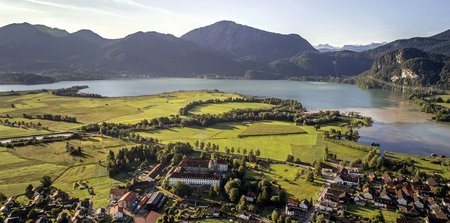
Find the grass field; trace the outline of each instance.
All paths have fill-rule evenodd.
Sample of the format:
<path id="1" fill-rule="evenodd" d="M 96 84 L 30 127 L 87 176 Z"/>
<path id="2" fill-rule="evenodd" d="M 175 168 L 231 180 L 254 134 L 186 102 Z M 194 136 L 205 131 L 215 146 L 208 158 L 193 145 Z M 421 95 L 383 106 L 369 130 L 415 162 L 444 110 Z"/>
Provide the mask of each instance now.
<path id="1" fill-rule="evenodd" d="M 24 192 L 25 189 L 28 184 L 38 185 L 40 180 L 42 176 L 47 175 L 54 179 L 63 172 L 67 168 L 64 166 L 33 160 L 29 160 L 18 157 L 6 151 L 2 151 L 0 154 L 0 160 L 3 160 L 0 164 L 0 192 L 4 193 L 8 196 L 19 194 Z"/>
<path id="2" fill-rule="evenodd" d="M 314 129 L 310 128 L 311 132 L 307 132 L 311 134 L 274 135 L 268 135 L 256 137 L 240 137 L 239 135 L 250 126 L 261 124 L 268 125 L 285 126 L 289 128 L 291 126 L 295 127 L 294 123 L 271 121 L 266 121 L 253 124 L 233 123 L 222 123 L 206 128 L 176 128 L 154 131 L 146 133 L 138 133 L 143 136 L 159 138 L 164 143 L 183 141 L 193 143 L 197 140 L 207 143 L 210 142 L 219 145 L 221 151 L 225 151 L 225 147 L 235 147 L 235 153 L 237 153 L 237 148 L 241 148 L 241 155 L 243 151 L 243 148 L 256 150 L 258 148 L 261 152 L 261 157 L 271 158 L 281 160 L 285 160 L 288 154 L 291 154 L 291 144 L 294 143 L 305 145 L 315 145 L 317 136 Z"/>
<path id="3" fill-rule="evenodd" d="M 303 133 L 307 133 L 299 127 L 294 125 L 285 125 L 267 124 L 257 123 L 251 125 L 239 134 L 239 137 L 254 136 L 276 135 L 298 134 Z"/>
<path id="4" fill-rule="evenodd" d="M 112 138 L 91 137 L 80 140 L 71 140 L 38 145 L 34 145 L 22 147 L 9 151 L 13 154 L 20 157 L 43 161 L 55 164 L 68 166 L 91 163 L 95 163 L 99 160 L 105 160 L 109 150 L 117 152 L 121 148 L 133 145 L 124 141 Z M 66 143 L 68 143 L 76 148 L 81 145 L 83 156 L 73 156 L 66 152 Z"/>
<path id="5" fill-rule="evenodd" d="M 4 120 L 2 121 L 8 120 L 12 122 L 16 121 L 19 122 L 23 122 L 21 121 L 28 123 L 33 122 L 31 123 L 38 125 L 36 124 L 40 123 L 42 127 L 46 127 L 51 131 L 57 131 L 55 130 L 64 131 L 68 131 L 75 130 L 83 125 L 79 123 L 60 122 L 39 119 L 35 119 L 15 118 L 7 118 L 9 119 L 4 118 L 0 118 L 0 120 Z"/>
<path id="6" fill-rule="evenodd" d="M 38 130 L 30 128 L 22 128 L 10 127 L 2 125 L 0 125 L 0 139 L 16 137 L 20 137 L 32 135 L 43 134 L 48 133 L 48 131 L 42 130 Z"/>
<path id="7" fill-rule="evenodd" d="M 428 156 L 424 156 L 408 154 L 390 152 L 386 152 L 384 157 L 396 160 L 405 160 L 408 158 L 415 161 L 415 165 L 422 171 L 424 171 L 430 174 L 430 173 L 434 173 L 442 175 L 445 178 L 450 178 L 450 167 L 448 166 L 440 165 L 442 164 L 436 162 L 442 162 L 447 161 L 450 159 L 448 158 L 443 158 L 435 157 L 435 158 Z"/>
<path id="8" fill-rule="evenodd" d="M 322 159 L 325 146 L 328 146 L 330 152 L 337 154 L 337 158 L 344 160 L 351 161 L 365 156 L 365 152 L 322 140 L 320 136 L 321 132 L 316 130 L 311 126 L 307 126 L 297 127 L 294 123 L 274 121 L 264 121 L 251 124 L 235 123 L 223 123 L 204 128 L 194 128 L 190 127 L 159 130 L 138 133 L 143 136 L 158 138 L 162 143 L 166 143 L 180 141 L 189 142 L 192 144 L 197 140 L 207 143 L 210 142 L 219 145 L 220 151 L 224 152 L 226 147 L 230 148 L 235 147 L 235 153 L 237 153 L 237 148 L 241 148 L 241 155 L 243 148 L 256 150 L 258 148 L 261 152 L 261 157 L 270 158 L 280 160 L 285 160 L 288 154 L 291 154 L 303 161 L 312 163 L 316 160 Z M 262 125 L 266 127 L 272 125 L 280 129 L 299 129 L 305 133 L 301 134 L 273 135 L 240 137 L 241 134 L 254 125 L 258 126 Z M 338 125 L 333 128 L 340 128 Z"/>
<path id="9" fill-rule="evenodd" d="M 90 196 L 87 190 L 73 189 L 73 183 L 82 180 L 87 180 L 89 185 L 93 187 L 95 192 L 94 201 L 95 207 L 99 207 L 106 206 L 109 199 L 108 194 L 112 185 L 125 183 L 120 178 L 116 179 L 109 178 L 105 167 L 101 166 L 98 162 L 100 160 L 104 161 L 109 150 L 117 151 L 118 149 L 131 146 L 132 144 L 117 139 L 96 137 L 91 137 L 81 140 L 70 140 L 69 143 L 75 146 L 81 145 L 85 154 L 83 157 L 74 157 L 65 152 L 65 142 L 56 142 L 43 145 L 39 145 L 20 147 L 13 150 L 3 149 L 0 150 L 0 183 L 0 191 L 9 196 L 15 195 L 23 193 L 28 183 L 36 186 L 40 184 L 39 180 L 46 175 L 50 176 L 55 181 L 54 186 L 62 189 L 73 196 L 81 198 L 86 198 Z"/>
<path id="10" fill-rule="evenodd" d="M 366 156 L 367 152 L 361 150 L 353 149 L 349 147 L 337 144 L 323 140 L 321 136 L 317 135 L 316 145 L 291 145 L 292 153 L 293 156 L 300 159 L 303 163 L 304 162 L 312 163 L 317 160 L 321 160 L 324 156 L 325 147 L 328 147 L 329 152 L 337 155 L 337 159 L 341 160 L 352 161 L 352 160 Z"/>
<path id="11" fill-rule="evenodd" d="M 29 94 L 18 96 L 0 96 L 0 114 L 9 114 L 13 117 L 22 117 L 23 113 L 36 115 L 44 113 L 66 115 L 76 117 L 79 122 L 86 123 L 97 123 L 103 121 L 125 123 L 136 123 L 143 119 L 147 119 L 178 114 L 180 108 L 184 106 L 188 103 L 196 100 L 223 99 L 230 97 L 238 97 L 238 95 L 218 92 L 194 91 L 184 91 L 182 92 L 177 92 L 146 96 L 106 98 L 90 98 L 68 97 L 55 96 L 50 93 Z M 11 104 L 15 104 L 15 108 L 12 108 Z"/>
<path id="12" fill-rule="evenodd" d="M 273 107 L 273 106 L 269 104 L 260 103 L 256 103 L 234 102 L 227 102 L 229 103 L 212 104 L 208 104 L 196 106 L 192 109 L 191 108 L 190 113 L 195 114 L 219 114 L 230 111 L 234 109 L 255 109 L 268 108 Z"/>
<path id="13" fill-rule="evenodd" d="M 75 189 L 73 186 L 74 182 L 86 180 L 89 186 L 93 187 L 95 194 L 93 197 L 94 199 L 94 207 L 107 207 L 109 200 L 109 192 L 111 188 L 115 185 L 122 185 L 126 182 L 109 178 L 107 174 L 106 168 L 98 164 L 91 164 L 85 165 L 72 167 L 67 170 L 63 175 L 54 182 L 54 186 L 55 186 L 67 192 L 72 196 L 80 198 L 90 198 L 91 196 L 86 189 L 83 190 L 79 189 Z"/>
<path id="14" fill-rule="evenodd" d="M 318 179 L 314 182 L 307 182 L 304 176 L 297 177 L 297 173 L 303 168 L 291 166 L 284 164 L 272 164 L 268 170 L 261 171 L 249 170 L 246 175 L 246 178 L 253 179 L 257 179 L 264 178 L 268 180 L 274 180 L 287 192 L 290 197 L 300 199 L 315 199 L 324 182 Z"/>
<path id="15" fill-rule="evenodd" d="M 351 205 L 348 205 L 347 212 L 351 213 L 352 214 L 357 215 L 364 218 L 369 218 L 369 219 L 376 213 L 377 209 L 366 207 L 361 207 L 353 204 L 349 204 Z M 382 213 L 384 217 L 386 222 L 393 223 L 397 222 L 397 220 L 400 216 L 397 213 L 385 210 L 382 210 Z"/>

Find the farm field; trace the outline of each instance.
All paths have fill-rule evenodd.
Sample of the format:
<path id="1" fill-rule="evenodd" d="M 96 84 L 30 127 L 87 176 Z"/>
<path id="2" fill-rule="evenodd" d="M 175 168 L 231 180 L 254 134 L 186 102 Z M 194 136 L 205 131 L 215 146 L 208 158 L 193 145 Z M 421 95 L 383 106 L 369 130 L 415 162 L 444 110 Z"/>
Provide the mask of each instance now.
<path id="1" fill-rule="evenodd" d="M 83 125 L 79 123 L 60 122 L 40 119 L 36 119 L 16 118 L 0 118 L 3 121 L 8 120 L 11 122 L 23 122 L 36 124 L 40 123 L 42 127 L 48 128 L 49 131 L 71 131 L 81 127 Z M 48 131 L 43 130 L 39 130 L 39 131 L 48 132 Z"/>
<path id="2" fill-rule="evenodd" d="M 274 180 L 284 189 L 285 189 L 289 196 L 300 200 L 303 199 L 315 199 L 323 185 L 323 181 L 316 179 L 315 182 L 306 182 L 306 174 L 303 176 L 296 176 L 302 168 L 300 167 L 291 166 L 284 164 L 272 164 L 269 169 L 261 171 L 262 170 L 251 170 L 246 174 L 246 178 L 251 179 L 259 179 L 262 177 L 268 180 Z"/>
<path id="3" fill-rule="evenodd" d="M 337 158 L 349 161 L 366 156 L 366 152 L 330 142 L 321 139 L 321 130 L 317 131 L 311 126 L 305 126 L 297 127 L 294 123 L 275 121 L 263 121 L 251 124 L 237 123 L 222 123 L 214 125 L 210 127 L 193 127 L 175 128 L 145 132 L 139 132 L 141 136 L 158 138 L 163 143 L 182 141 L 193 144 L 197 141 L 206 143 L 210 142 L 219 145 L 220 151 L 225 152 L 226 148 L 235 148 L 235 153 L 238 153 L 236 149 L 240 148 L 242 154 L 243 148 L 256 150 L 258 148 L 261 152 L 261 157 L 270 158 L 284 161 L 289 153 L 302 161 L 311 163 L 317 160 L 322 159 L 325 146 L 328 146 L 330 153 L 337 153 Z M 275 131 L 275 135 L 252 136 L 240 137 L 242 133 L 247 131 L 248 128 L 252 128 L 253 125 L 267 127 L 273 125 L 280 130 Z M 297 128 L 305 133 L 299 134 L 277 135 L 282 129 L 290 130 Z M 328 128 L 332 127 L 336 129 L 342 128 L 339 126 L 326 126 Z"/>
<path id="4" fill-rule="evenodd" d="M 49 176 L 53 179 L 62 173 L 66 168 L 65 166 L 58 165 L 50 163 L 46 163 L 41 161 L 24 159 L 16 156 L 3 150 L 0 154 L 0 159 L 2 162 L 0 165 L 0 191 L 4 193 L 5 195 L 10 196 L 22 193 L 24 192 L 27 185 L 31 184 L 38 185 L 41 177 L 45 175 Z"/>
<path id="5" fill-rule="evenodd" d="M 79 122 L 84 123 L 96 123 L 104 121 L 123 123 L 136 123 L 143 119 L 147 119 L 178 114 L 180 108 L 184 106 L 188 103 L 196 100 L 223 99 L 233 97 L 240 97 L 235 94 L 217 92 L 195 91 L 181 91 L 179 92 L 165 93 L 156 95 L 129 97 L 101 98 L 91 98 L 69 97 L 55 96 L 48 92 L 33 94 L 28 94 L 17 96 L 0 96 L 0 114 L 8 114 L 12 117 L 22 117 L 22 113 L 33 114 L 55 114 L 66 115 L 76 117 Z M 13 103 L 15 108 L 11 108 Z"/>
<path id="6" fill-rule="evenodd" d="M 86 181 L 89 186 L 93 187 L 95 195 L 93 195 L 95 208 L 98 207 L 107 207 L 109 200 L 109 193 L 110 189 L 115 185 L 123 185 L 125 182 L 109 178 L 107 173 L 106 168 L 98 164 L 91 164 L 87 165 L 76 166 L 69 168 L 65 173 L 54 182 L 54 186 L 55 186 L 69 193 L 71 196 L 81 198 L 90 198 L 91 196 L 86 189 L 78 189 L 73 186 L 75 182 Z"/>
<path id="7" fill-rule="evenodd" d="M 408 154 L 389 152 L 385 152 L 385 157 L 390 158 L 396 160 L 403 160 L 410 159 L 414 161 L 416 166 L 422 171 L 424 171 L 428 173 L 429 174 L 433 173 L 438 174 L 444 177 L 445 178 L 450 178 L 450 166 L 447 165 L 450 163 L 450 158 L 443 158 L 427 156 L 422 156 L 418 155 Z M 443 165 L 440 164 L 442 163 Z"/>
<path id="8" fill-rule="evenodd" d="M 317 134 L 313 128 L 309 128 L 308 134 L 276 135 L 269 135 L 254 137 L 239 137 L 242 131 L 246 130 L 249 126 L 258 124 L 282 126 L 286 126 L 287 128 L 296 127 L 294 123 L 274 121 L 265 121 L 252 124 L 234 123 L 223 123 L 204 128 L 193 128 L 189 127 L 160 130 L 149 132 L 140 132 L 139 134 L 146 137 L 151 137 L 158 138 L 163 143 L 181 141 L 193 143 L 198 140 L 206 143 L 210 142 L 219 145 L 220 151 L 224 152 L 226 147 L 230 148 L 235 147 L 237 153 L 237 149 L 243 150 L 245 147 L 247 150 L 254 149 L 259 149 L 261 152 L 261 157 L 271 158 L 281 160 L 285 160 L 288 154 L 291 154 L 291 143 L 296 143 L 304 145 L 316 145 Z"/>
<path id="9" fill-rule="evenodd" d="M 96 137 L 92 137 L 81 140 L 71 140 L 67 142 L 76 147 L 81 145 L 85 154 L 83 157 L 71 156 L 67 153 L 65 148 L 66 142 L 55 142 L 43 145 L 36 145 L 23 147 L 19 147 L 13 150 L 5 149 L 0 149 L 0 160 L 3 160 L 0 166 L 0 191 L 9 196 L 15 195 L 23 193 L 27 185 L 31 184 L 35 186 L 40 184 L 39 180 L 46 175 L 51 177 L 54 181 L 54 186 L 64 190 L 73 196 L 83 198 L 91 197 L 87 190 L 73 189 L 73 183 L 82 180 L 87 180 L 89 185 L 93 187 L 95 192 L 94 203 L 96 207 L 107 206 L 109 190 L 113 184 L 124 184 L 119 180 L 109 178 L 105 167 L 99 165 L 99 161 L 104 161 L 109 150 L 117 151 L 121 148 L 134 145 L 117 139 Z"/>
<path id="10" fill-rule="evenodd" d="M 364 157 L 368 154 L 366 151 L 355 149 L 342 145 L 331 142 L 325 140 L 319 135 L 317 135 L 316 145 L 297 145 L 291 144 L 292 154 L 295 158 L 299 158 L 303 162 L 312 163 L 317 160 L 321 160 L 324 156 L 325 147 L 327 147 L 330 153 L 337 154 L 337 159 L 340 160 L 352 161 L 352 160 Z"/>
<path id="11" fill-rule="evenodd" d="M 44 130 L 39 130 L 31 128 L 19 128 L 0 125 L 0 139 L 18 137 L 28 136 L 30 135 L 45 134 L 49 132 Z"/>
<path id="12" fill-rule="evenodd" d="M 361 216 L 361 217 L 370 219 L 376 212 L 375 211 L 379 209 L 376 209 L 367 207 L 363 207 L 352 204 L 349 204 L 347 210 L 348 212 L 355 215 Z M 400 216 L 396 213 L 391 211 L 383 210 L 382 209 L 382 213 L 384 217 L 386 222 L 391 223 L 395 223 Z"/>
<path id="13" fill-rule="evenodd" d="M 132 146 L 133 144 L 118 139 L 97 137 L 91 137 L 89 138 L 85 138 L 81 140 L 70 140 L 39 145 L 32 145 L 18 148 L 10 151 L 14 155 L 25 158 L 32 157 L 32 159 L 55 164 L 68 166 L 81 164 L 94 163 L 100 160 L 104 161 L 109 150 L 116 152 L 120 149 L 127 146 Z M 68 143 L 76 148 L 81 147 L 83 152 L 83 156 L 73 156 L 66 152 L 66 143 Z"/>
<path id="14" fill-rule="evenodd" d="M 307 133 L 299 127 L 294 125 L 281 125 L 269 124 L 257 123 L 251 125 L 238 135 L 240 136 L 238 137 L 255 136 L 276 135 L 298 134 L 303 133 Z"/>
<path id="15" fill-rule="evenodd" d="M 212 104 L 208 104 L 195 106 L 192 110 L 191 108 L 190 113 L 193 114 L 219 114 L 224 113 L 230 111 L 234 109 L 254 109 L 269 108 L 273 107 L 273 105 L 261 103 L 257 103 L 235 102 L 226 102 L 228 103 Z"/>

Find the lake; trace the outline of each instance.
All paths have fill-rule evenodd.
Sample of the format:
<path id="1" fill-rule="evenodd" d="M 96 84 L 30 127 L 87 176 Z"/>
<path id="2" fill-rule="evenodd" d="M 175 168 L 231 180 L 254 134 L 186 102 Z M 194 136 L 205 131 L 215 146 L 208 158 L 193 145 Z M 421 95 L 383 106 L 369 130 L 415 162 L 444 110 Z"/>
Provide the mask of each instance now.
<path id="1" fill-rule="evenodd" d="M 144 95 L 183 90 L 217 89 L 228 92 L 236 92 L 248 95 L 273 97 L 298 100 L 310 111 L 314 111 L 326 109 L 336 109 L 342 111 L 358 111 L 363 115 L 372 116 L 375 122 L 371 128 L 363 128 L 359 130 L 361 136 L 360 142 L 367 144 L 374 142 L 381 143 L 382 150 L 412 153 L 426 155 L 433 153 L 450 155 L 450 125 L 431 121 L 429 116 L 420 112 L 417 107 L 404 100 L 399 92 L 370 89 L 361 89 L 354 85 L 323 82 L 306 82 L 282 80 L 217 80 L 174 78 L 159 78 L 153 79 L 102 80 L 96 81 L 69 81 L 38 85 L 0 85 L 0 91 L 43 89 L 52 89 L 68 87 L 76 85 L 89 85 L 88 89 L 82 91 L 111 97 Z"/>

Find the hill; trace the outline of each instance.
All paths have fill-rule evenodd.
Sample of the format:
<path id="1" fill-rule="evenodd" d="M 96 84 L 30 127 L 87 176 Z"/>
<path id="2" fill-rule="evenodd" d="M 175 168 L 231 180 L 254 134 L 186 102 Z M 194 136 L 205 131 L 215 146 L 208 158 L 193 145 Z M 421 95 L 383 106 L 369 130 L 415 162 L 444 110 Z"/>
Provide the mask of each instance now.
<path id="1" fill-rule="evenodd" d="M 292 34 L 286 35 L 264 31 L 258 29 L 228 21 L 221 21 L 211 25 L 193 30 L 185 34 L 181 38 L 192 42 L 202 47 L 227 53 L 238 59 L 247 59 L 264 62 L 270 62 L 279 59 L 288 58 L 305 51 L 317 52 L 310 43 L 297 34 Z"/>
<path id="2" fill-rule="evenodd" d="M 288 59 L 284 59 L 275 61 L 269 64 L 274 73 L 275 72 L 291 77 L 300 76 L 351 76 L 356 75 L 370 68 L 372 63 L 372 59 L 358 53 L 350 51 L 339 51 L 337 52 L 328 52 L 324 53 L 312 52 L 308 52 L 302 53 Z"/>
<path id="3" fill-rule="evenodd" d="M 450 75 L 450 57 L 443 55 L 429 53 L 413 48 L 404 48 L 390 51 L 377 58 L 370 69 L 359 76 L 357 82 L 359 86 L 367 88 L 405 88 L 428 87 L 437 87 L 446 90 Z"/>
<path id="4" fill-rule="evenodd" d="M 314 47 L 321 52 L 340 51 L 348 51 L 361 52 L 376 48 L 385 44 L 387 43 L 385 42 L 381 43 L 372 43 L 364 45 L 345 45 L 341 47 L 335 47 L 331 45 L 327 44 L 320 44 Z"/>
<path id="5" fill-rule="evenodd" d="M 393 50 L 407 48 L 416 48 L 423 51 L 430 53 L 437 54 L 441 54 L 445 55 L 450 56 L 450 29 L 441 33 L 434 35 L 430 37 L 416 37 L 408 39 L 404 39 L 396 40 L 392 42 L 368 51 L 364 52 L 364 53 L 373 58 L 383 55 L 383 54 Z"/>

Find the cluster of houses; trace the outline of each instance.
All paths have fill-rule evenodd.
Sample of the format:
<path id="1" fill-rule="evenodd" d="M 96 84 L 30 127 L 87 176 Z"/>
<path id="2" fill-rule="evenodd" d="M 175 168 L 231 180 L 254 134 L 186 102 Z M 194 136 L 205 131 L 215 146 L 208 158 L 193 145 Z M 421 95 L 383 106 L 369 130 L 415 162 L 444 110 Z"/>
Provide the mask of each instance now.
<path id="1" fill-rule="evenodd" d="M 345 168 L 338 172 L 334 182 L 328 187 L 321 198 L 318 209 L 319 211 L 331 213 L 340 213 L 346 210 L 349 205 L 355 205 L 364 207 L 368 207 L 404 213 L 405 215 L 418 217 L 422 218 L 424 222 L 450 222 L 450 194 L 447 194 L 443 197 L 436 196 L 434 192 L 437 187 L 444 187 L 449 186 L 439 182 L 436 177 L 430 177 L 421 180 L 418 176 L 408 177 L 401 175 L 392 175 L 386 172 L 382 174 L 378 174 L 373 172 L 364 177 L 356 173 L 351 173 Z"/>
<path id="2" fill-rule="evenodd" d="M 228 161 L 222 160 L 215 158 L 208 159 L 192 158 L 181 160 L 180 164 L 171 171 L 168 176 L 168 185 L 171 186 L 178 182 L 181 182 L 193 186 L 207 186 L 220 185 L 221 180 L 222 176 L 228 172 Z"/>
<path id="3" fill-rule="evenodd" d="M 149 172 L 146 174 L 139 176 L 138 179 L 133 179 L 128 187 L 119 187 L 110 189 L 110 203 L 107 211 L 113 220 L 119 220 L 128 221 L 133 220 L 133 222 L 142 223 L 155 223 L 160 215 L 160 211 L 164 206 L 168 198 L 168 197 L 161 192 L 157 190 L 155 181 L 159 176 L 165 170 L 167 166 L 156 162 L 151 168 Z"/>
<path id="4" fill-rule="evenodd" d="M 92 210 L 93 204 L 90 199 L 84 199 L 72 198 L 62 191 L 57 189 L 52 189 L 50 193 L 43 189 L 37 189 L 39 190 L 34 190 L 29 203 L 25 204 L 18 202 L 16 197 L 10 197 L 0 209 L 1 214 L 5 218 L 4 223 L 16 223 L 28 221 L 43 223 L 52 222 L 51 219 L 56 219 L 57 222 L 87 222 L 85 223 L 100 221 L 103 219 L 104 215 L 98 215 Z"/>

